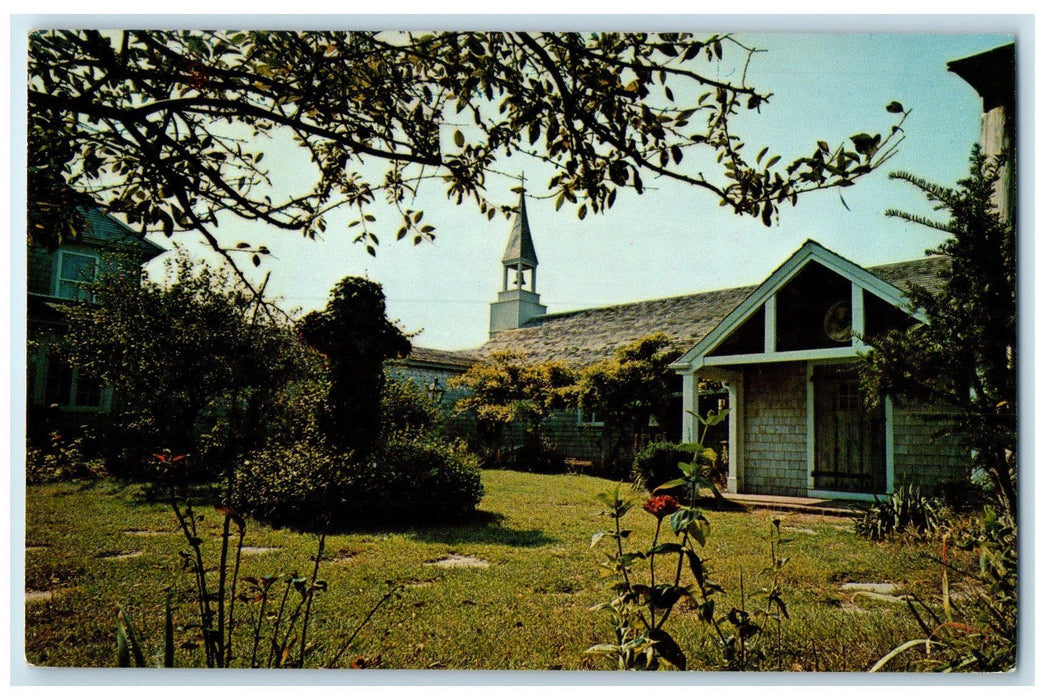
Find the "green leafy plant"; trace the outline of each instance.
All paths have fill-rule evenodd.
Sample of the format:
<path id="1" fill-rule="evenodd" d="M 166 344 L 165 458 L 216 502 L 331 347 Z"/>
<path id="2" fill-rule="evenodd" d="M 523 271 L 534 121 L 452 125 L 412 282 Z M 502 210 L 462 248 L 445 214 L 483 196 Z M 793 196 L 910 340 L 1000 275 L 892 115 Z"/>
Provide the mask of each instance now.
<path id="1" fill-rule="evenodd" d="M 249 643 L 250 654 L 247 666 L 251 668 L 304 668 L 309 653 L 316 651 L 307 643 L 315 595 L 328 590 L 328 583 L 318 577 L 326 540 L 325 532 L 320 533 L 312 571 L 306 576 L 293 572 L 286 576 L 270 575 L 240 577 L 247 520 L 226 505 L 215 509 L 223 517 L 215 581 L 211 578 L 212 568 L 204 553 L 205 543 L 198 525 L 203 520 L 190 499 L 183 499 L 177 494 L 175 473 L 183 457 L 166 451 L 156 455 L 169 486 L 169 502 L 189 549 L 180 553 L 183 569 L 193 576 L 197 621 L 183 628 L 200 630 L 201 644 L 187 643 L 186 648 L 203 647 L 206 668 L 229 668 L 244 665 L 236 651 Z M 123 666 L 147 666 L 140 636 L 125 609 L 117 611 L 117 664 Z M 336 665 L 359 633 L 381 606 L 401 595 L 402 587 L 387 581 L 389 588 L 326 664 Z M 165 612 L 163 663 L 165 667 L 174 667 L 174 622 L 168 593 Z M 248 608 L 253 623 L 246 629 L 241 622 L 242 611 L 237 603 Z M 249 640 L 241 640 L 245 628 Z"/>
<path id="2" fill-rule="evenodd" d="M 351 452 L 340 452 L 326 445 L 322 438 L 312 433 L 303 439 L 285 444 L 276 442 L 251 454 L 235 467 L 230 494 L 230 504 L 238 511 L 271 525 L 315 531 L 327 522 L 339 526 L 341 516 L 347 515 L 342 507 L 348 490 L 349 474 L 354 457 Z"/>
<path id="3" fill-rule="evenodd" d="M 868 339 L 871 349 L 861 370 L 863 388 L 873 400 L 889 395 L 899 400 L 945 405 L 955 418 L 942 426 L 940 432 L 956 435 L 972 456 L 970 468 L 985 474 L 993 485 L 990 494 L 996 508 L 1015 514 L 1017 509 L 1019 443 L 1017 438 L 1018 378 L 1016 240 L 1016 224 L 998 210 L 995 195 L 1006 168 L 1006 155 L 988 157 L 976 146 L 971 153 L 969 176 L 950 189 L 903 172 L 890 175 L 918 187 L 936 211 L 947 211 L 951 219 L 943 222 L 898 211 L 887 211 L 888 215 L 931 228 L 947 236 L 932 252 L 943 256 L 947 262 L 938 292 L 917 285 L 906 291 L 913 308 L 922 309 L 928 322 Z"/>
<path id="4" fill-rule="evenodd" d="M 386 436 L 407 431 L 416 432 L 437 433 L 441 431 L 446 417 L 439 404 L 425 391 L 411 380 L 388 377 L 385 381 L 381 397 L 382 436 Z"/>
<path id="5" fill-rule="evenodd" d="M 923 495 L 917 487 L 903 485 L 895 490 L 886 500 L 880 501 L 876 495 L 874 504 L 869 507 L 856 519 L 854 527 L 857 533 L 872 540 L 881 540 L 893 534 L 912 531 L 919 534 L 933 533 L 940 527 L 942 516 L 943 504 L 937 499 Z"/>
<path id="6" fill-rule="evenodd" d="M 664 399 L 676 389 L 677 377 L 669 365 L 680 354 L 674 340 L 665 333 L 653 333 L 616 349 L 613 357 L 584 368 L 580 373 L 573 393 L 577 404 L 583 411 L 594 411 L 603 421 L 606 454 L 604 472 L 620 469 L 612 478 L 625 476 L 634 456 L 635 445 L 648 441 L 651 423 L 664 426 L 674 419 L 674 406 Z M 671 473 L 663 478 L 670 479 L 677 473 L 674 469 L 677 462 L 671 464 Z M 647 486 L 652 488 L 658 481 Z"/>
<path id="7" fill-rule="evenodd" d="M 297 326 L 301 337 L 326 358 L 329 383 L 325 409 L 319 416 L 320 427 L 327 442 L 340 451 L 351 451 L 361 458 L 367 457 L 377 445 L 381 427 L 382 391 L 385 383 L 384 362 L 388 359 L 407 356 L 411 349 L 410 341 L 396 325 L 387 318 L 384 293 L 380 284 L 363 278 L 350 276 L 342 279 L 332 288 L 325 309 L 308 313 Z"/>
<path id="8" fill-rule="evenodd" d="M 921 651 L 922 655 L 916 663 L 920 669 L 942 672 L 960 671 L 1001 672 L 1014 670 L 1016 661 L 1018 618 L 1017 575 L 1017 526 L 1013 517 L 1007 514 L 999 515 L 988 505 L 981 517 L 966 527 L 958 528 L 954 538 L 954 547 L 977 554 L 977 569 L 970 571 L 957 568 L 948 561 L 948 542 L 952 533 L 945 531 L 941 538 L 941 606 L 937 609 L 916 597 L 908 598 L 908 606 L 925 637 L 905 641 L 878 660 L 870 670 L 874 672 L 884 670 L 899 657 Z M 973 582 L 975 588 L 971 595 L 959 597 L 952 594 L 952 578 Z"/>
<path id="9" fill-rule="evenodd" d="M 586 652 L 612 659 L 620 670 L 686 669 L 687 659 L 683 649 L 664 626 L 676 604 L 685 597 L 693 601 L 701 621 L 710 625 L 722 651 L 723 665 L 730 670 L 746 670 L 766 659 L 758 643 L 769 621 L 777 621 L 777 641 L 779 646 L 781 619 L 789 616 L 782 595 L 781 571 L 788 560 L 779 556 L 780 537 L 779 520 L 774 520 L 770 543 L 771 564 L 762 572 L 770 575 L 770 584 L 757 591 L 766 604 L 757 610 L 748 611 L 742 571 L 739 603 L 723 615 L 716 612 L 716 602 L 725 589 L 710 579 L 708 567 L 696 548 L 706 546 L 711 530 L 710 522 L 696 506 L 701 489 L 715 490 L 702 459 L 713 459 L 699 443 L 694 446 L 694 460 L 677 464 L 683 476 L 663 484 L 654 491 L 681 491 L 689 502 L 684 506 L 675 496 L 665 493 L 649 497 L 641 507 L 658 520 L 650 547 L 641 551 L 624 547 L 633 531 L 623 528 L 622 520 L 635 504 L 620 496 L 620 486 L 597 497 L 606 508 L 602 513 L 613 518 L 614 530 L 598 532 L 592 537 L 592 547 L 608 538 L 613 544 L 601 566 L 604 575 L 612 577 L 613 600 L 591 608 L 595 611 L 609 611 L 615 637 L 614 642 L 594 645 Z M 658 580 L 657 557 L 674 558 L 668 577 Z M 705 437 L 710 426 L 724 418 L 725 412 L 702 421 Z M 665 520 L 676 541 L 661 541 L 662 526 Z M 684 569 L 693 581 L 683 586 Z"/>
<path id="10" fill-rule="evenodd" d="M 283 408 L 283 393 L 288 383 L 306 379 L 316 362 L 313 352 L 298 341 L 287 324 L 273 317 L 261 298 L 233 281 L 229 272 L 192 259 L 183 251 L 167 263 L 166 280 L 158 282 L 126 274 L 104 274 L 93 288 L 94 303 L 80 303 L 70 311 L 68 333 L 64 336 L 62 350 L 72 366 L 105 382 L 114 393 L 114 410 L 106 422 L 102 440 L 109 468 L 118 475 L 141 479 L 155 463 L 151 455 L 164 448 L 192 456 L 191 466 L 203 480 L 221 477 L 237 457 L 261 446 L 269 436 L 268 429 Z"/>
<path id="11" fill-rule="evenodd" d="M 86 30 L 36 30 L 28 41 L 28 236 L 34 244 L 53 248 L 82 229 L 79 206 L 96 205 L 123 216 L 142 233 L 194 231 L 230 262 L 239 255 L 259 266 L 264 246 L 226 247 L 215 232 L 221 211 L 313 238 L 323 233 L 334 211 L 355 213 L 348 230 L 375 256 L 381 230 L 416 243 L 433 239 L 434 226 L 408 204 L 434 183 L 443 183 L 446 197 L 459 204 L 469 200 L 490 218 L 510 208 L 488 197 L 503 157 L 531 156 L 554 170 L 545 193 L 583 217 L 611 208 L 620 190 L 644 191 L 643 177 L 662 177 L 692 185 L 738 213 L 770 224 L 804 192 L 850 185 L 891 158 L 904 135 L 905 108 L 892 101 L 881 115 L 889 121 L 836 144 L 811 140 L 806 155 L 789 162 L 738 133 L 734 116 L 744 122 L 771 99 L 771 93 L 747 84 L 748 67 L 761 53 L 730 34 L 661 33 L 240 31 Z M 474 124 L 448 132 L 445 117 L 465 113 Z M 391 220 L 377 221 L 385 199 L 396 208 Z M 300 157 L 271 157 L 281 149 Z"/>
<path id="12" fill-rule="evenodd" d="M 421 432 L 404 432 L 385 435 L 371 458 L 362 460 L 327 445 L 319 438 L 286 445 L 275 445 L 252 454 L 237 468 L 232 489 L 232 504 L 236 509 L 268 524 L 316 532 L 326 526 L 351 528 L 366 524 L 416 523 L 460 519 L 473 513 L 484 493 L 477 459 L 460 441 L 449 441 Z"/>
<path id="13" fill-rule="evenodd" d="M 613 600 L 594 606 L 592 611 L 608 611 L 615 636 L 614 642 L 594 645 L 585 652 L 612 659 L 619 670 L 637 670 L 686 669 L 687 657 L 680 645 L 664 627 L 675 605 L 685 597 L 695 605 L 700 620 L 710 625 L 721 650 L 724 668 L 728 670 L 752 670 L 768 658 L 759 643 L 769 624 L 776 621 L 776 641 L 779 648 L 783 620 L 789 616 L 782 594 L 781 572 L 788 560 L 779 556 L 780 537 L 779 520 L 774 520 L 770 538 L 771 564 L 761 572 L 770 576 L 770 583 L 756 591 L 765 605 L 749 611 L 742 571 L 739 584 L 740 601 L 723 615 L 716 611 L 718 596 L 726 591 L 710 579 L 707 564 L 695 548 L 707 545 L 711 524 L 697 508 L 682 505 L 671 495 L 652 496 L 643 505 L 644 510 L 658 519 L 651 546 L 644 550 L 624 549 L 631 531 L 622 528 L 622 519 L 635 504 L 620 498 L 619 487 L 612 492 L 600 494 L 597 498 L 607 507 L 603 514 L 614 518 L 614 530 L 595 533 L 592 546 L 608 538 L 613 542 L 614 551 L 609 552 L 601 565 L 604 575 L 613 577 Z M 656 561 L 659 556 L 675 557 L 674 575 L 658 582 Z M 660 542 L 664 518 L 678 541 Z M 685 566 L 694 584 L 681 585 Z M 696 490 L 698 481 L 691 476 L 695 471 L 687 475 L 691 492 Z M 649 563 L 645 578 L 639 572 L 638 563 Z"/>
<path id="14" fill-rule="evenodd" d="M 407 522 L 415 523 L 458 520 L 474 513 L 484 493 L 478 461 L 462 442 L 445 440 L 422 433 L 400 432 L 388 437 L 372 461 L 352 463 L 347 476 L 346 500 L 355 517 L 370 522 L 400 523 Z"/>
<path id="15" fill-rule="evenodd" d="M 635 482 L 649 491 L 669 489 L 665 484 L 670 480 L 674 480 L 679 471 L 680 464 L 697 463 L 701 468 L 702 475 L 705 480 L 701 482 L 701 487 L 718 492 L 710 473 L 716 462 L 716 452 L 697 443 L 685 443 L 655 442 L 647 445 L 638 452 L 633 463 L 632 475 Z M 707 417 L 712 424 L 716 424 L 725 417 L 724 411 L 720 419 L 717 415 Z M 679 482 L 677 488 L 685 485 Z"/>
<path id="16" fill-rule="evenodd" d="M 100 459 L 88 458 L 83 447 L 83 438 L 76 436 L 67 439 L 61 432 L 53 431 L 46 445 L 38 446 L 27 440 L 26 455 L 26 481 L 30 484 L 39 484 L 57 481 L 75 481 L 90 480 L 105 474 L 104 466 Z"/>
<path id="17" fill-rule="evenodd" d="M 468 391 L 456 401 L 455 409 L 458 414 L 474 413 L 479 434 L 479 450 L 491 465 L 521 467 L 523 460 L 518 452 L 539 462 L 545 459 L 543 452 L 545 446 L 541 432 L 544 421 L 553 411 L 569 407 L 575 379 L 573 371 L 564 363 L 556 361 L 531 363 L 522 352 L 500 351 L 473 365 L 464 373 L 450 380 L 449 386 Z M 514 424 L 523 425 L 522 445 L 505 447 L 507 429 Z"/>

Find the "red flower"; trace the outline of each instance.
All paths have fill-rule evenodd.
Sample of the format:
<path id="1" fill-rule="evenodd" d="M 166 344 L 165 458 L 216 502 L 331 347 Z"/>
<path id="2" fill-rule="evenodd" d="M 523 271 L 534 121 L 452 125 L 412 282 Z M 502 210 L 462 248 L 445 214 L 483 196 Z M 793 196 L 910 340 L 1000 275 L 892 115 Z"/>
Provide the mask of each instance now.
<path id="1" fill-rule="evenodd" d="M 673 497 L 669 495 L 662 495 L 649 498 L 643 505 L 643 509 L 655 516 L 659 520 L 676 512 L 680 506 L 679 502 Z"/>

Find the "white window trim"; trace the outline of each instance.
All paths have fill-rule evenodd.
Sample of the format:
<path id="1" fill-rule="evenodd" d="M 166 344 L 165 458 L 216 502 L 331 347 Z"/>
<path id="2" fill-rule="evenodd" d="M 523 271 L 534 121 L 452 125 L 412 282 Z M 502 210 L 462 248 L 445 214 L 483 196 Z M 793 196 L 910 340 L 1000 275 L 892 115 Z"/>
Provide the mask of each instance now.
<path id="1" fill-rule="evenodd" d="M 56 254 L 54 271 L 52 283 L 52 293 L 53 297 L 72 301 L 78 300 L 74 297 L 72 298 L 61 295 L 61 287 L 63 282 L 71 283 L 77 285 L 82 285 L 86 283 L 82 280 L 75 280 L 62 277 L 63 262 L 65 255 L 72 255 L 90 258 L 94 264 L 94 280 L 96 280 L 100 270 L 101 260 L 97 252 L 88 250 L 68 250 L 60 249 Z"/>
<path id="2" fill-rule="evenodd" d="M 70 367 L 71 375 L 69 396 L 70 402 L 55 404 L 61 412 L 88 413 L 104 413 L 111 410 L 112 400 L 112 388 L 104 383 L 100 388 L 100 402 L 96 405 L 78 405 L 76 401 L 78 393 L 78 386 L 80 371 L 78 367 Z M 51 381 L 49 361 L 42 359 L 37 366 L 37 380 L 38 386 L 32 389 L 35 403 L 43 405 L 49 405 L 46 396 L 48 382 Z"/>
<path id="3" fill-rule="evenodd" d="M 60 407 L 61 410 L 71 412 L 108 412 L 111 407 L 111 400 L 112 394 L 111 387 L 103 384 L 100 388 L 100 400 L 99 404 L 90 406 L 77 404 L 76 400 L 78 392 L 78 384 L 80 372 L 78 368 L 73 367 L 70 394 L 71 403 Z"/>
<path id="4" fill-rule="evenodd" d="M 585 412 L 582 408 L 577 408 L 577 423 L 579 426 L 600 427 L 604 427 L 604 421 L 596 420 L 589 421 L 585 420 Z M 597 416 L 597 414 L 593 411 L 588 411 L 589 415 Z"/>

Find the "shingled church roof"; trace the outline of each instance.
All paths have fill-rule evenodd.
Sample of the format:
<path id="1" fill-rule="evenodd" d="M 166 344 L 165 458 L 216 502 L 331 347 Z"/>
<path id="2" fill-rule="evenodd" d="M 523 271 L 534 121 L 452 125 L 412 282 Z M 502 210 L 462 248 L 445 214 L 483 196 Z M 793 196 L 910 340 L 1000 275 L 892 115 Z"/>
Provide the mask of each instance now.
<path id="1" fill-rule="evenodd" d="M 487 356 L 497 351 L 512 350 L 524 352 L 532 361 L 561 360 L 573 365 L 582 366 L 611 357 L 618 347 L 655 332 L 664 332 L 676 340 L 680 348 L 692 347 L 714 329 L 729 313 L 746 299 L 758 286 L 753 285 L 598 308 L 551 314 L 531 319 L 521 328 L 501 331 L 475 352 L 481 356 Z M 937 256 L 866 268 L 870 272 L 902 291 L 911 283 L 933 288 L 939 284 L 939 274 L 945 263 L 944 257 Z"/>

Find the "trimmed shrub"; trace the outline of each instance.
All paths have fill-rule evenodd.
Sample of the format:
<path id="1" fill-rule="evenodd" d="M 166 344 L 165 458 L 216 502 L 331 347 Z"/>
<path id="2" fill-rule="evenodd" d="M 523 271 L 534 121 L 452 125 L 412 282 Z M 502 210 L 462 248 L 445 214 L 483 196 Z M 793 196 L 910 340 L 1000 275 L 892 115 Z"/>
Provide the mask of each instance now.
<path id="1" fill-rule="evenodd" d="M 639 485 L 651 492 L 660 485 L 681 477 L 679 462 L 688 463 L 694 460 L 694 446 L 684 445 L 668 442 L 654 442 L 646 445 L 636 454 L 632 467 L 632 479 Z"/>
<path id="2" fill-rule="evenodd" d="M 232 506 L 238 511 L 270 524 L 308 530 L 320 529 L 327 524 L 340 525 L 344 519 L 342 504 L 347 488 L 346 472 L 351 456 L 335 453 L 325 446 L 311 441 L 302 441 L 285 445 L 273 445 L 251 454 L 235 471 L 232 488 Z"/>
<path id="3" fill-rule="evenodd" d="M 484 493 L 477 458 L 459 442 L 449 443 L 428 436 L 411 433 L 397 433 L 388 437 L 372 462 L 352 465 L 345 505 L 356 520 L 362 519 L 371 522 L 416 522 L 449 520 L 466 516 L 473 513 Z"/>
<path id="4" fill-rule="evenodd" d="M 356 461 L 348 454 L 308 441 L 270 447 L 254 453 L 237 470 L 234 478 L 232 504 L 235 509 L 271 525 L 312 531 L 327 526 L 339 528 L 376 524 L 395 524 L 443 521 L 464 517 L 474 512 L 483 494 L 477 459 L 458 443 L 449 444 L 422 435 L 398 433 L 389 437 L 381 449 L 368 461 Z"/>

